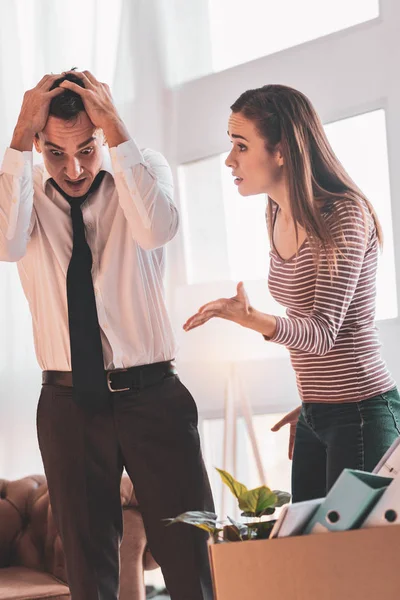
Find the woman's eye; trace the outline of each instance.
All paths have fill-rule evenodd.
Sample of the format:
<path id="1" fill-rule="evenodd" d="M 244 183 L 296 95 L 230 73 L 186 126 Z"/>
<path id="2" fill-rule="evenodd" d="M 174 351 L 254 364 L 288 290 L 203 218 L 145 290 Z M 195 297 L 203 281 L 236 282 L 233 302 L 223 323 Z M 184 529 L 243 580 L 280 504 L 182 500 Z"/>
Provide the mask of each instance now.
<path id="1" fill-rule="evenodd" d="M 246 150 L 247 148 L 246 146 L 242 144 L 238 144 L 239 149 L 241 152 Z"/>
<path id="2" fill-rule="evenodd" d="M 88 155 L 92 153 L 93 149 L 94 148 L 87 148 L 83 150 L 82 149 L 81 154 L 86 155 Z"/>
<path id="3" fill-rule="evenodd" d="M 57 150 L 52 150 L 51 153 L 54 156 L 58 157 L 62 156 L 62 152 L 56 151 Z"/>

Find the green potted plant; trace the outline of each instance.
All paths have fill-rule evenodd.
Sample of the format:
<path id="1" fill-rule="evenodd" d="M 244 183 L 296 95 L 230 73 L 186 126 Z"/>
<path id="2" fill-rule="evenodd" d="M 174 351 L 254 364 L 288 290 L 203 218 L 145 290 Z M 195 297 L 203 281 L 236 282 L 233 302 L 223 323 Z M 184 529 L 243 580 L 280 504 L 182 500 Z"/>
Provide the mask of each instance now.
<path id="1" fill-rule="evenodd" d="M 219 521 L 215 513 L 200 511 L 188 511 L 174 518 L 166 519 L 168 525 L 179 523 L 185 523 L 202 529 L 208 532 L 214 543 L 224 541 L 229 542 L 267 539 L 275 522 L 271 517 L 275 512 L 276 508 L 280 507 L 289 502 L 291 497 L 289 493 L 277 490 L 272 490 L 264 485 L 250 490 L 243 484 L 234 479 L 228 472 L 217 468 L 222 480 L 237 499 L 243 520 L 239 522 L 229 517 L 227 522 Z"/>

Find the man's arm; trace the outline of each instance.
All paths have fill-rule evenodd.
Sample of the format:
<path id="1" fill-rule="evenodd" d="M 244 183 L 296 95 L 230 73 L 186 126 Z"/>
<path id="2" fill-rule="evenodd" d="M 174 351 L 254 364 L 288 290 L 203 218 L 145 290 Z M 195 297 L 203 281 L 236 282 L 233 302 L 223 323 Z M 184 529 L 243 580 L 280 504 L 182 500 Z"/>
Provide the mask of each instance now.
<path id="1" fill-rule="evenodd" d="M 31 227 L 33 202 L 32 163 L 32 152 L 26 151 L 21 152 L 9 147 L 6 151 L 0 171 L 0 261 L 16 262 L 24 256 Z"/>
<path id="2" fill-rule="evenodd" d="M 162 246 L 175 236 L 178 226 L 178 212 L 172 200 L 173 190 L 172 174 L 167 161 L 160 153 L 148 150 L 142 154 L 130 136 L 114 105 L 109 87 L 105 84 L 98 82 L 89 71 L 79 72 L 73 71 L 75 75 L 81 78 L 85 88 L 67 80 L 63 81 L 60 86 L 75 92 L 81 96 L 88 116 L 94 125 L 102 129 L 109 146 L 120 204 L 123 210 L 134 239 L 143 249 L 152 249 Z"/>
<path id="3" fill-rule="evenodd" d="M 110 149 L 119 201 L 129 225 L 133 237 L 143 249 L 152 249 L 163 246 L 174 237 L 177 231 L 179 222 L 178 213 L 176 207 L 173 203 L 173 183 L 171 170 L 166 160 L 161 153 L 150 150 L 144 150 L 142 154 L 133 140 L 129 141 Z"/>
<path id="4" fill-rule="evenodd" d="M 35 88 L 25 93 L 21 109 L 10 146 L 6 151 L 0 171 L 0 260 L 16 262 L 24 256 L 34 216 L 32 212 L 33 208 L 32 151 L 34 136 L 44 128 L 47 120 L 51 99 L 63 91 L 59 88 L 49 91 L 50 87 L 60 75 L 46 75 Z"/>

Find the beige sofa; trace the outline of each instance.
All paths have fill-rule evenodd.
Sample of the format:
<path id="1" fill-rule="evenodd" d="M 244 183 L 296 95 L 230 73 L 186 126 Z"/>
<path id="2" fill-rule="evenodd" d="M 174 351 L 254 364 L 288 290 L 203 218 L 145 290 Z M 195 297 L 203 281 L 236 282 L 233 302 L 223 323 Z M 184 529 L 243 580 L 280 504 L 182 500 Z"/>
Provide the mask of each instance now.
<path id="1" fill-rule="evenodd" d="M 0 600 L 34 600 L 44 598 L 48 600 L 66 600 L 70 598 L 66 577 L 64 556 L 61 542 L 53 521 L 45 476 L 37 475 L 14 481 L 0 480 Z M 123 476 L 121 484 L 121 500 L 124 518 L 124 534 L 121 550 L 121 573 L 120 600 L 145 600 L 144 570 L 158 568 L 146 546 L 146 538 L 139 508 L 129 478 Z"/>

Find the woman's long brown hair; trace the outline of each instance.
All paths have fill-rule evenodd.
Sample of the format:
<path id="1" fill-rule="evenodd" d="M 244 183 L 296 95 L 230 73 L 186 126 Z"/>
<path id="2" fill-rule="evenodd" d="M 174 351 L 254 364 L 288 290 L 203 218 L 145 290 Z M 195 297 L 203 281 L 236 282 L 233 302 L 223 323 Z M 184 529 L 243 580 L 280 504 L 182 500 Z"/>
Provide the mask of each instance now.
<path id="1" fill-rule="evenodd" d="M 317 263 L 322 249 L 326 252 L 331 276 L 336 269 L 339 250 L 337 242 L 331 231 L 332 226 L 340 220 L 335 214 L 334 207 L 338 201 L 347 203 L 351 214 L 351 207 L 355 202 L 362 208 L 366 232 L 368 232 L 367 221 L 367 210 L 372 216 L 375 224 L 378 241 L 382 245 L 382 231 L 376 214 L 370 202 L 352 180 L 334 153 L 329 143 L 318 115 L 308 98 L 299 91 L 287 86 L 271 84 L 244 92 L 230 108 L 235 113 L 240 113 L 246 118 L 254 122 L 261 136 L 265 139 L 267 151 L 273 152 L 279 146 L 282 153 L 286 169 L 289 191 L 291 214 L 295 224 L 296 238 L 298 238 L 298 226 L 302 226 L 305 230 Z M 272 229 L 273 199 L 268 198 L 267 216 L 270 239 L 272 245 Z M 328 222 L 323 214 L 332 212 Z"/>

